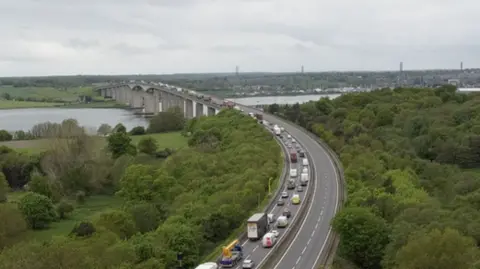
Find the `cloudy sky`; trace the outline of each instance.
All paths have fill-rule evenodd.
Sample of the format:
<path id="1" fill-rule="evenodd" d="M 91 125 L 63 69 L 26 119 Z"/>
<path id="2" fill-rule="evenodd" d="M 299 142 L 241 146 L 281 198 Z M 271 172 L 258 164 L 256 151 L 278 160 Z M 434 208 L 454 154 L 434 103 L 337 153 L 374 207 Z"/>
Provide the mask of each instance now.
<path id="1" fill-rule="evenodd" d="M 237 64 L 241 71 L 298 71 L 303 64 L 306 71 L 359 70 L 373 70 L 398 69 L 399 62 L 403 60 L 405 69 L 440 68 L 458 68 L 461 60 L 465 67 L 480 67 L 480 26 L 478 16 L 480 1 L 476 0 L 227 0 L 22 0 L 0 0 L 0 76 L 71 74 L 104 74 L 218 72 L 233 72 Z"/>

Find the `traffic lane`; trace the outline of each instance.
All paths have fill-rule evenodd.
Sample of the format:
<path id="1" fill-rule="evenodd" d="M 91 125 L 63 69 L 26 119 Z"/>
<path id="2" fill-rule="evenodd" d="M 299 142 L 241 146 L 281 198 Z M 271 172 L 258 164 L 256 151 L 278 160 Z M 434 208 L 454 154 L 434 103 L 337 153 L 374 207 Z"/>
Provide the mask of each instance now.
<path id="1" fill-rule="evenodd" d="M 321 250 L 327 236 L 330 225 L 330 220 L 327 215 L 328 203 L 333 194 L 327 190 L 330 188 L 328 181 L 321 184 L 317 185 L 317 192 L 314 194 L 316 199 L 312 201 L 312 206 L 302 225 L 302 228 L 295 238 L 285 254 L 280 261 L 276 268 L 277 269 L 289 269 L 312 268 Z"/>
<path id="2" fill-rule="evenodd" d="M 335 168 L 329 156 L 319 144 L 304 132 L 296 127 L 288 123 L 264 114 L 264 118 L 268 121 L 278 125 L 284 127 L 287 132 L 297 139 L 304 148 L 307 149 L 316 167 L 318 190 L 313 198 L 312 202 L 317 210 L 311 211 L 306 218 L 304 224 L 286 253 L 277 266 L 279 268 L 291 269 L 302 261 L 302 255 L 307 260 L 315 263 L 319 254 L 324 251 L 325 241 L 330 231 L 330 222 L 333 217 L 338 206 L 338 179 Z M 317 203 L 325 202 L 324 206 L 317 206 Z M 313 233 L 313 238 L 307 246 L 307 243 Z M 299 268 L 312 268 L 310 267 L 296 267 Z M 304 266 L 312 266 L 308 264 Z"/>
<path id="3" fill-rule="evenodd" d="M 261 240 L 255 241 L 248 241 L 244 244 L 244 258 L 253 260 L 257 264 L 263 261 L 272 248 L 264 248 L 262 245 Z M 289 198 L 285 198 L 285 206 L 275 206 L 274 211 L 275 219 L 282 214 L 284 208 L 287 208 L 291 211 L 292 215 L 289 219 L 289 225 L 291 225 L 292 219 L 297 215 L 300 205 L 295 205 L 291 204 L 290 200 L 293 195 L 297 193 L 300 196 L 302 203 L 305 197 L 305 192 L 308 191 L 309 186 L 307 186 L 303 192 L 297 192 L 296 189 L 292 190 L 287 190 L 289 194 Z M 285 235 L 287 228 L 278 229 L 274 226 L 276 222 L 274 222 L 271 229 L 275 229 L 279 232 L 278 241 Z M 294 168 L 299 169 L 303 166 L 299 163 L 291 164 L 290 168 Z M 299 177 L 296 178 L 296 183 L 299 184 Z M 241 264 L 235 268 L 241 268 Z"/>
<path id="4" fill-rule="evenodd" d="M 306 217 L 305 222 L 301 225 L 301 229 L 289 247 L 287 251 L 277 265 L 276 269 L 287 269 L 300 268 L 304 269 L 313 268 L 318 256 L 324 251 L 325 242 L 330 230 L 330 220 L 334 217 L 337 204 L 337 177 L 335 168 L 329 156 L 319 144 L 309 137 L 303 137 L 293 130 L 288 129 L 292 134 L 299 139 L 302 144 L 308 149 L 314 163 L 317 177 L 317 190 L 314 194 L 312 202 L 313 207 Z"/>
<path id="5" fill-rule="evenodd" d="M 261 240 L 254 241 L 246 240 L 242 245 L 245 259 L 251 259 L 257 263 L 258 263 L 263 259 L 270 249 L 263 248 L 261 244 Z M 274 214 L 275 219 L 283 213 L 284 208 L 289 208 L 292 214 L 291 220 L 298 212 L 298 206 L 293 205 L 289 202 L 294 193 L 297 193 L 296 189 L 292 190 L 286 190 L 286 181 L 282 185 L 282 191 L 285 190 L 289 193 L 289 197 L 284 199 L 286 204 L 283 206 L 279 206 L 275 205 L 268 214 Z M 289 175 L 290 169 L 294 168 L 298 170 L 302 168 L 301 162 L 293 163 L 289 162 L 289 171 L 287 171 L 287 176 Z M 277 229 L 279 232 L 279 239 L 283 234 L 285 229 Z M 302 202 L 304 198 L 304 193 L 300 192 L 299 194 Z M 280 194 L 276 196 L 275 202 L 282 196 Z M 299 178 L 297 175 L 296 182 L 299 183 Z M 235 268 L 241 268 L 241 265 L 240 265 Z M 276 229 L 276 227 L 272 227 L 272 229 Z M 272 226 L 276 223 L 274 222 Z M 304 190 L 307 191 L 307 189 Z"/>

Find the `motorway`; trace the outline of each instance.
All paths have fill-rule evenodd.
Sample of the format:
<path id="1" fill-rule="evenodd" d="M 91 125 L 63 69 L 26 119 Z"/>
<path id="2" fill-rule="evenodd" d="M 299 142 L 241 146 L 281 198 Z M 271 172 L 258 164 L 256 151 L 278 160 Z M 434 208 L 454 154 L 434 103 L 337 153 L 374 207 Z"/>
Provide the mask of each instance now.
<path id="1" fill-rule="evenodd" d="M 263 113 L 264 120 L 274 124 L 284 127 L 286 132 L 292 135 L 305 149 L 311 160 L 310 165 L 315 168 L 314 182 L 309 182 L 309 186 L 313 186 L 313 194 L 311 203 L 308 205 L 307 214 L 303 220 L 299 229 L 293 240 L 287 243 L 289 245 L 277 264 L 272 268 L 277 269 L 316 269 L 318 261 L 321 256 L 325 255 L 327 239 L 331 234 L 330 221 L 334 217 L 339 205 L 340 189 L 338 176 L 333 161 L 324 148 L 302 130 L 293 125 L 268 114 Z M 241 108 L 247 112 L 258 113 L 254 109 L 243 106 Z M 251 256 L 258 259 L 254 250 Z M 267 252 L 262 255 L 268 255 Z M 260 262 L 255 260 L 257 264 Z"/>
<path id="2" fill-rule="evenodd" d="M 288 192 L 289 196 L 288 198 L 284 198 L 285 204 L 284 206 L 280 206 L 276 205 L 272 208 L 268 214 L 274 214 L 274 218 L 275 220 L 282 215 L 284 209 L 287 208 L 291 211 L 292 216 L 288 219 L 290 224 L 296 216 L 297 212 L 303 201 L 305 197 L 306 192 L 309 191 L 309 185 L 305 186 L 302 192 L 297 192 L 296 188 L 292 190 L 287 190 L 285 184 L 281 185 L 282 191 L 284 190 Z M 252 241 L 248 240 L 242 243 L 244 256 L 244 260 L 247 259 L 253 260 L 257 264 L 261 263 L 267 256 L 267 254 L 273 249 L 262 247 L 261 239 L 257 241 Z M 302 158 L 299 158 L 297 163 L 291 163 L 289 160 L 289 168 L 292 169 L 296 168 L 298 173 L 296 180 L 296 184 L 300 186 L 300 175 L 302 171 Z M 271 224 L 271 230 L 277 230 L 279 233 L 278 240 L 285 235 L 286 228 L 280 229 L 275 227 L 275 222 Z M 294 205 L 289 201 L 294 194 L 299 194 L 301 201 L 300 205 Z M 285 134 L 281 142 L 283 148 L 290 141 L 286 138 Z M 280 199 L 280 194 L 274 199 L 275 202 Z M 235 268 L 237 269 L 241 269 L 241 263 Z M 271 131 L 272 126 L 265 126 Z M 289 169 L 286 174 L 289 178 Z M 295 147 L 295 144 L 292 144 L 292 147 Z M 279 179 L 282 181 L 284 179 Z"/>

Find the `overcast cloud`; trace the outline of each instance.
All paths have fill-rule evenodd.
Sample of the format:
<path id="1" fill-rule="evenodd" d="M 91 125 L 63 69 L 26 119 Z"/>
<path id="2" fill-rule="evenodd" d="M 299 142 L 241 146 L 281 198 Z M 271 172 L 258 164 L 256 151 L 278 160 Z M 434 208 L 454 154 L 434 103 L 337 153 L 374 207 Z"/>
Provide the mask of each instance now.
<path id="1" fill-rule="evenodd" d="M 480 0 L 294 0 L 87 0 L 0 0 L 0 76 L 71 74 L 124 74 L 210 72 L 233 72 L 237 64 L 241 71 L 298 71 L 303 64 L 306 71 L 355 70 L 374 70 L 397 69 L 400 61 L 404 62 L 404 69 L 443 68 L 458 68 L 461 60 L 465 67 L 480 67 L 480 26 L 478 16 Z"/>

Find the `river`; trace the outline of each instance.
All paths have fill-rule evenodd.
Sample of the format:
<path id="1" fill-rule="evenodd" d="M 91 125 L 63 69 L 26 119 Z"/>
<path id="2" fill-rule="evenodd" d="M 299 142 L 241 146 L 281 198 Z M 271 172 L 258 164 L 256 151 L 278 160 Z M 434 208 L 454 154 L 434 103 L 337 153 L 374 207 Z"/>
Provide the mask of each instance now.
<path id="1" fill-rule="evenodd" d="M 125 125 L 128 130 L 136 126 L 146 126 L 148 123 L 146 119 L 134 115 L 129 111 L 121 109 L 92 109 L 88 108 L 80 109 L 56 108 L 33 108 L 29 109 L 18 109 L 0 110 L 0 130 L 14 131 L 21 130 L 28 131 L 36 124 L 48 121 L 58 123 L 66 119 L 73 118 L 77 120 L 80 125 L 87 127 L 90 131 L 95 131 L 101 124 L 105 123 L 114 126 L 120 122 Z M 316 100 L 327 95 L 303 95 L 301 96 L 279 96 L 259 97 L 239 98 L 231 99 L 241 104 L 248 105 L 273 104 L 273 103 L 284 104 L 304 103 L 312 100 Z M 331 99 L 339 96 L 339 94 L 328 95 Z"/>

